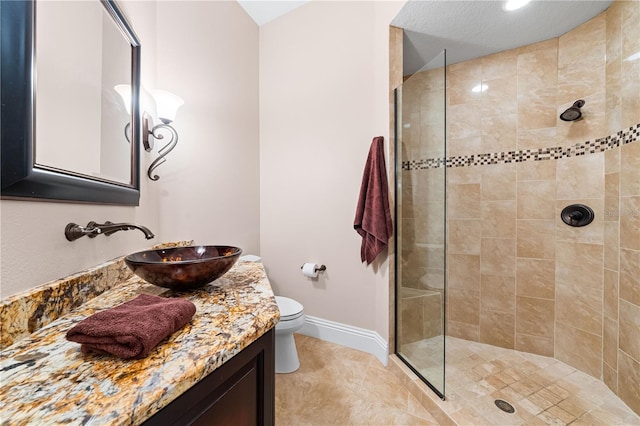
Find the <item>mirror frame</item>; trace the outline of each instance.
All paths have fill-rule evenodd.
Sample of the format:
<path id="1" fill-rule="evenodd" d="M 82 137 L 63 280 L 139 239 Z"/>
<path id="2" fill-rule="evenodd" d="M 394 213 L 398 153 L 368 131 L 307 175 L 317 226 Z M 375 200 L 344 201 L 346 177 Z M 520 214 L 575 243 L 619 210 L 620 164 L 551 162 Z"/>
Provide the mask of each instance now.
<path id="1" fill-rule="evenodd" d="M 131 45 L 131 84 L 132 88 L 131 147 L 131 184 L 124 184 L 93 178 L 68 171 L 35 164 L 34 118 L 36 97 L 35 82 L 35 0 L 3 1 L 0 8 L 1 47 L 1 109 L 0 113 L 1 133 L 0 151 L 1 195 L 3 199 L 46 201 L 58 201 L 137 206 L 140 198 L 139 148 L 141 127 L 139 105 L 140 75 L 140 42 L 123 14 L 114 0 L 100 0 L 113 21 Z M 71 132 L 74 124 L 69 123 Z"/>

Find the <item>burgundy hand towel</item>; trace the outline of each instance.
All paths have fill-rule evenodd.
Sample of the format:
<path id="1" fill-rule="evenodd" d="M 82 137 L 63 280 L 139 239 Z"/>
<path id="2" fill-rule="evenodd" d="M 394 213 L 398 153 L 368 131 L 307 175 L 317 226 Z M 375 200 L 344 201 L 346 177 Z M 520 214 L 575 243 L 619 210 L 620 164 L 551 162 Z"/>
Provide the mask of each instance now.
<path id="1" fill-rule="evenodd" d="M 372 142 L 365 167 L 354 223 L 354 228 L 362 238 L 361 253 L 361 260 L 370 264 L 387 245 L 388 240 L 392 235 L 393 229 L 388 194 L 388 185 L 384 153 L 384 138 L 380 136 L 374 138 Z"/>
<path id="2" fill-rule="evenodd" d="M 194 304 L 188 300 L 177 298 L 166 298 L 146 294 L 142 294 L 134 299 L 113 308 L 99 312 L 83 320 L 67 332 L 66 336 L 68 340 L 82 344 L 81 349 L 83 353 L 98 352 L 105 352 L 123 358 L 144 358 L 161 341 L 188 323 L 195 313 L 196 309 Z"/>

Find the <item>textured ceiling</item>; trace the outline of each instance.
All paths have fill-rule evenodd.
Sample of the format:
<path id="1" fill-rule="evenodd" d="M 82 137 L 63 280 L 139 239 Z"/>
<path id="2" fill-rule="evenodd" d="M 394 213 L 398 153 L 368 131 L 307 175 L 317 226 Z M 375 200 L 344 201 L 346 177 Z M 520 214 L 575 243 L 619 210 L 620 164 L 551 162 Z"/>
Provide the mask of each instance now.
<path id="1" fill-rule="evenodd" d="M 409 75 L 421 69 L 444 49 L 447 49 L 447 63 L 454 63 L 490 54 L 559 36 L 592 18 L 606 9 L 613 2 L 608 0 L 592 1 L 568 0 L 558 1 L 549 0 L 533 1 L 521 9 L 511 12 L 502 11 L 502 1 L 410 0 L 403 8 L 392 22 L 392 25 L 405 29 L 404 62 L 404 74 Z"/>
<path id="2" fill-rule="evenodd" d="M 502 11 L 503 0 L 409 0 L 394 19 L 392 25 L 405 29 L 404 44 L 404 74 L 409 75 L 423 68 L 430 68 L 427 64 L 443 50 L 447 48 L 447 63 L 454 63 L 506 50 L 559 36 L 585 22 L 605 10 L 613 2 L 609 0 L 535 0 L 521 9 L 511 12 Z M 237 0 L 258 25 L 262 25 L 308 2 L 310 0 Z"/>

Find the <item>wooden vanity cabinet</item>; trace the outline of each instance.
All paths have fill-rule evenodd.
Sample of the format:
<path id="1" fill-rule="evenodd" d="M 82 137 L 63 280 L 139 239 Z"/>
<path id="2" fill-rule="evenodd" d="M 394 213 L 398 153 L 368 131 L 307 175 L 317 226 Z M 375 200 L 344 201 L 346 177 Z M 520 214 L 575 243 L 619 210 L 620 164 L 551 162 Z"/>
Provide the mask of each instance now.
<path id="1" fill-rule="evenodd" d="M 272 426 L 275 422 L 275 357 L 274 328 L 269 331 L 206 377 L 160 411 L 143 423 L 144 426 L 191 425 L 215 426 L 220 425 L 231 426 Z"/>

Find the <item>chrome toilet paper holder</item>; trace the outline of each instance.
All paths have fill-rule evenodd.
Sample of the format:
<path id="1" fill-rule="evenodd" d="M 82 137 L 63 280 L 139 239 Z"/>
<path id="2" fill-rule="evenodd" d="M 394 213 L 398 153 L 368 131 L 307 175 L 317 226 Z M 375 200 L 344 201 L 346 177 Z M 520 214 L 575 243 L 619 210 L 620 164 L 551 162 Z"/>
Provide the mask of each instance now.
<path id="1" fill-rule="evenodd" d="M 314 272 L 323 271 L 325 271 L 327 269 L 325 265 L 321 265 L 318 267 L 314 268 Z M 304 264 L 299 268 L 302 269 L 304 268 Z"/>

